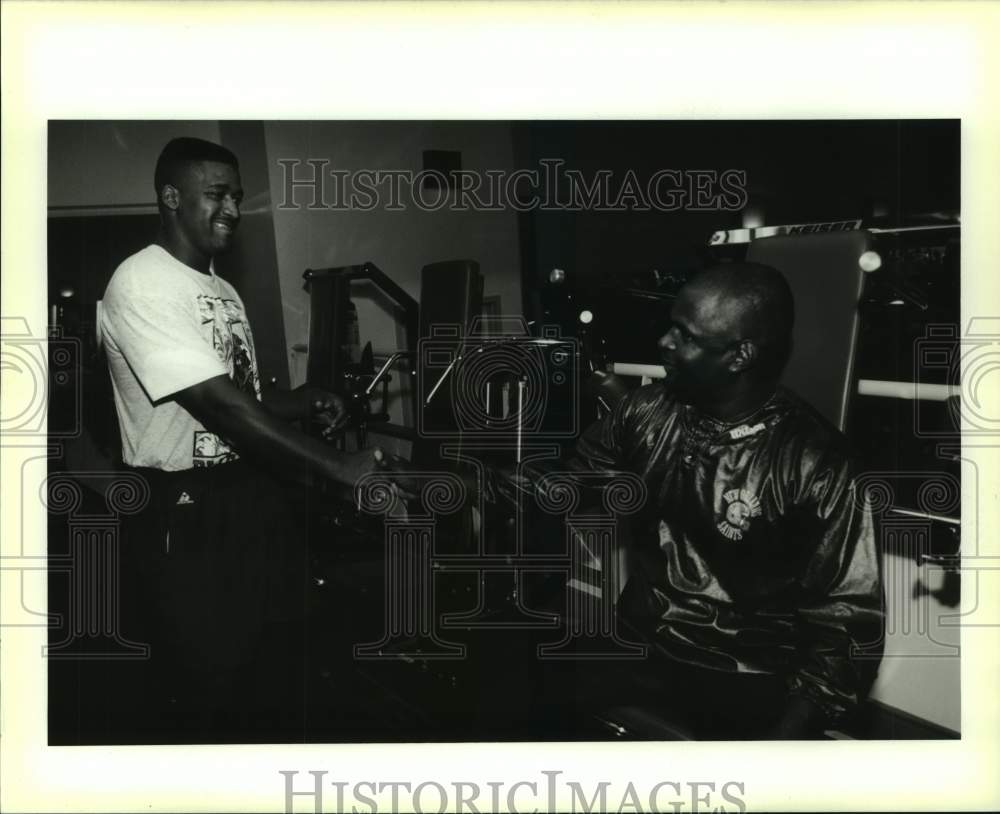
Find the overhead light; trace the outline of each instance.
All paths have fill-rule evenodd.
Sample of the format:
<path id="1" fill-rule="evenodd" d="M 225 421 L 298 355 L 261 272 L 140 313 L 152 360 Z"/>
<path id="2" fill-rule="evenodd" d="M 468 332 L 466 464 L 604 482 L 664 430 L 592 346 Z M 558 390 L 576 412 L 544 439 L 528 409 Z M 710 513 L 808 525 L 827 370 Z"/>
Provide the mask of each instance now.
<path id="1" fill-rule="evenodd" d="M 582 310 L 579 315 L 579 321 L 583 324 L 590 324 L 593 320 L 594 316 L 591 310 Z"/>
<path id="2" fill-rule="evenodd" d="M 888 305 L 895 306 L 901 306 L 905 305 L 905 301 L 902 299 L 895 299 L 888 302 Z"/>
<path id="3" fill-rule="evenodd" d="M 742 211 L 742 227 L 746 229 L 753 229 L 758 228 L 764 225 L 764 215 L 763 210 L 759 207 L 748 207 Z"/>
<path id="4" fill-rule="evenodd" d="M 65 286 L 60 289 L 60 296 L 67 299 L 72 297 L 76 294 L 73 288 L 69 286 Z"/>
<path id="5" fill-rule="evenodd" d="M 553 284 L 560 284 L 565 281 L 566 274 L 565 270 L 558 268 L 553 268 L 549 274 L 549 282 Z"/>
<path id="6" fill-rule="evenodd" d="M 880 268 L 882 264 L 882 258 L 876 251 L 868 250 L 863 253 L 859 258 L 858 263 L 861 269 L 866 272 L 873 272 Z"/>

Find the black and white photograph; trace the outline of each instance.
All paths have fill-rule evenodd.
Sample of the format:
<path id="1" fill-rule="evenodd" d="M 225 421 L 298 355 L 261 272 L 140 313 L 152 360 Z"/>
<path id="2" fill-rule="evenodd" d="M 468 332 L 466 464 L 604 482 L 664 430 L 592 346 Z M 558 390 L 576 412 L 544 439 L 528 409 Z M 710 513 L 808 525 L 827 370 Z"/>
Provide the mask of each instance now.
<path id="1" fill-rule="evenodd" d="M 49 737 L 53 744 L 959 738 L 961 694 L 957 631 L 941 621 L 960 604 L 960 387 L 960 123 L 956 121 L 221 121 L 52 121 L 49 126 L 48 281 L 52 353 L 72 352 L 72 363 L 52 365 L 49 432 L 67 431 L 61 455 L 49 459 L 49 607 L 66 623 L 50 628 Z"/>
<path id="2" fill-rule="evenodd" d="M 63 767 L 68 809 L 82 764 L 115 776 L 100 792 L 119 811 L 118 782 L 149 810 L 188 810 L 141 780 L 147 756 L 176 767 L 176 787 L 197 810 L 354 811 L 747 811 L 796 800 L 804 807 L 885 805 L 908 760 L 921 788 L 937 755 L 981 744 L 994 716 L 980 689 L 990 662 L 970 659 L 995 632 L 995 557 L 990 546 L 997 320 L 978 284 L 988 280 L 982 210 L 984 129 L 961 105 L 773 106 L 582 107 L 576 99 L 550 115 L 536 106 L 339 106 L 332 99 L 264 103 L 263 54 L 248 47 L 241 82 L 261 89 L 256 104 L 182 105 L 139 95 L 101 110 L 39 98 L 32 131 L 35 211 L 22 229 L 38 283 L 32 310 L 11 295 L 13 221 L 5 214 L 3 345 L 5 493 L 4 590 L 5 717 L 15 692 L 38 723 L 14 770 L 37 779 L 40 755 Z M 777 760 L 801 791 L 798 767 L 867 766 L 817 781 L 811 798 L 781 791 Z M 232 760 L 247 779 L 246 795 L 214 788 L 208 774 Z M 4 212 L 26 175 L 13 162 L 5 123 Z M 11 669 L 11 646 L 42 665 L 29 685 Z M 157 70 L 195 46 L 165 38 Z M 350 69 L 389 82 L 380 56 Z M 439 66 L 446 51 L 414 48 Z M 43 50 L 67 42 L 57 25 Z"/>

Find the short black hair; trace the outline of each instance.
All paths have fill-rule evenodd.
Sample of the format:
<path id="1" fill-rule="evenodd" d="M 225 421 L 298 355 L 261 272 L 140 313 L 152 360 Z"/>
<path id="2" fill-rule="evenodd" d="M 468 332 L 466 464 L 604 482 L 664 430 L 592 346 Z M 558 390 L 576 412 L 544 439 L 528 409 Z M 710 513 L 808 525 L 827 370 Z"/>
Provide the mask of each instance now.
<path id="1" fill-rule="evenodd" d="M 159 155 L 154 172 L 154 184 L 157 202 L 159 202 L 161 189 L 167 184 L 176 184 L 179 172 L 186 164 L 208 161 L 223 163 L 239 169 L 238 161 L 234 153 L 225 147 L 199 138 L 189 137 L 177 137 L 168 142 Z"/>
<path id="2" fill-rule="evenodd" d="M 794 322 L 794 297 L 785 276 L 776 268 L 762 264 L 749 262 L 735 262 L 712 266 L 698 273 L 692 281 L 709 286 L 740 302 L 749 323 L 747 339 L 753 340 L 759 348 L 758 370 L 761 374 L 776 379 L 780 376 L 791 354 Z"/>

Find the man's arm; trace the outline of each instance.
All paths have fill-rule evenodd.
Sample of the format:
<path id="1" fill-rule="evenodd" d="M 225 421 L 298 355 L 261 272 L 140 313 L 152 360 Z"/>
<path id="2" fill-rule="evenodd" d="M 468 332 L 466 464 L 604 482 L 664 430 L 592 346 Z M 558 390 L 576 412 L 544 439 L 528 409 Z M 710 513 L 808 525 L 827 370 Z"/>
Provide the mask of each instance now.
<path id="1" fill-rule="evenodd" d="M 602 418 L 592 424 L 583 432 L 578 440 L 573 455 L 568 459 L 568 464 L 571 469 L 590 471 L 600 471 L 620 469 L 623 457 L 622 444 L 627 429 L 633 399 L 630 395 L 626 395 Z"/>
<path id="2" fill-rule="evenodd" d="M 841 472 L 825 471 L 814 490 L 814 517 L 819 538 L 802 580 L 802 598 L 797 612 L 801 639 L 797 669 L 789 676 L 790 704 L 771 736 L 778 738 L 796 738 L 843 718 L 864 699 L 873 680 L 881 657 L 884 628 L 884 609 L 882 577 L 876 522 L 864 497 L 858 494 L 845 466 Z"/>
<path id="3" fill-rule="evenodd" d="M 242 454 L 264 461 L 276 463 L 288 471 L 292 478 L 307 483 L 311 474 L 352 487 L 360 477 L 375 468 L 376 461 L 372 450 L 364 450 L 358 453 L 342 453 L 294 429 L 266 409 L 252 397 L 235 387 L 226 375 L 221 375 L 201 382 L 178 392 L 172 398 L 207 428 L 226 438 Z"/>

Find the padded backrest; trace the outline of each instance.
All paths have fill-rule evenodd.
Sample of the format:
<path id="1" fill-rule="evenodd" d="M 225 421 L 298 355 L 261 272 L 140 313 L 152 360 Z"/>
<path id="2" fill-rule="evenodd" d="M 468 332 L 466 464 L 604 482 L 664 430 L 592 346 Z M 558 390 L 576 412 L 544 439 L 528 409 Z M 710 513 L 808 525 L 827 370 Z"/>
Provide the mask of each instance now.
<path id="1" fill-rule="evenodd" d="M 784 384 L 801 396 L 842 431 L 846 425 L 849 396 L 853 380 L 853 368 L 858 330 L 858 304 L 861 294 L 864 274 L 858 261 L 871 244 L 871 237 L 865 230 L 824 234 L 786 235 L 755 240 L 748 249 L 747 260 L 775 267 L 785 275 L 792 289 L 796 307 L 793 352 L 783 378 Z"/>

